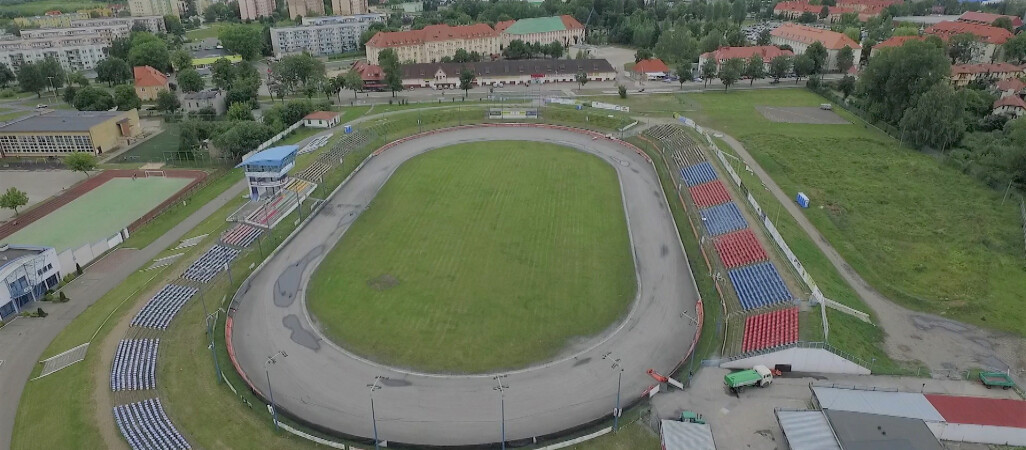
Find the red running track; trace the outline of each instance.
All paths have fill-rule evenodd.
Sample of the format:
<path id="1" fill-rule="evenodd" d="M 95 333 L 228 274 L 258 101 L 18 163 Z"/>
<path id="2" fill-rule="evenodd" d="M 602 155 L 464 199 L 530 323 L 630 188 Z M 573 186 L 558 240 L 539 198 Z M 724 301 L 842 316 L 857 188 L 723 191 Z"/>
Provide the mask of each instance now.
<path id="1" fill-rule="evenodd" d="M 695 203 L 698 207 L 703 208 L 722 204 L 731 201 L 730 195 L 720 180 L 715 180 L 710 182 L 702 184 L 689 188 L 689 192 Z"/>
<path id="2" fill-rule="evenodd" d="M 790 308 L 752 316 L 746 318 L 742 346 L 742 352 L 747 352 L 776 347 L 797 342 L 799 337 L 798 320 L 798 308 Z"/>
<path id="3" fill-rule="evenodd" d="M 758 262 L 767 260 L 768 256 L 753 232 L 749 229 L 744 229 L 716 237 L 714 241 L 714 245 L 726 268 L 734 268 Z"/>

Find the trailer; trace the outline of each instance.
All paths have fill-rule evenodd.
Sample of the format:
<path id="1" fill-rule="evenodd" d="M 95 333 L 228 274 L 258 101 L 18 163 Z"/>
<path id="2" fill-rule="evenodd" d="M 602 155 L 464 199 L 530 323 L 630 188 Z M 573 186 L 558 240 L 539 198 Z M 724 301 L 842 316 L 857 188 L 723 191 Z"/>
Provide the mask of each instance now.
<path id="1" fill-rule="evenodd" d="M 1015 386 L 1015 383 L 1007 373 L 1001 372 L 980 372 L 979 377 L 984 386 L 989 389 L 993 387 L 1000 387 L 1006 390 Z"/>

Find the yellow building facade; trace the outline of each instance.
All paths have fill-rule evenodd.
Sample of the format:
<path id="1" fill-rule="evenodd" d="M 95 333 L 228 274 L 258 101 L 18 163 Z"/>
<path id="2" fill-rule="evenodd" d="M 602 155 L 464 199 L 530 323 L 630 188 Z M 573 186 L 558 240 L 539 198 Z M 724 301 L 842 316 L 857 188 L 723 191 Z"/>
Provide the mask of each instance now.
<path id="1" fill-rule="evenodd" d="M 119 148 L 130 143 L 141 131 L 137 109 L 126 111 L 69 111 L 59 110 L 25 118 L 0 127 L 0 157 L 23 156 L 37 157 L 52 156 L 60 156 L 75 152 L 85 152 L 100 154 Z"/>

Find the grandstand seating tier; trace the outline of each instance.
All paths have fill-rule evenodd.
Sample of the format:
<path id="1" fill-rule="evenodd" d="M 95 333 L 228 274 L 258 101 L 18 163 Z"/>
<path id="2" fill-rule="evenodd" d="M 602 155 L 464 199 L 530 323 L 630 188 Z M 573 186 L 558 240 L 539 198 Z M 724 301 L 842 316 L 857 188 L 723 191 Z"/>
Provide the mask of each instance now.
<path id="1" fill-rule="evenodd" d="M 742 346 L 743 353 L 777 347 L 797 342 L 799 338 L 798 308 L 794 307 L 746 317 Z"/>
<path id="2" fill-rule="evenodd" d="M 735 269 L 728 270 L 728 276 L 735 290 L 744 310 L 751 310 L 775 305 L 792 300 L 792 296 L 776 269 L 769 261 Z"/>
<path id="3" fill-rule="evenodd" d="M 730 268 L 734 268 L 758 262 L 767 260 L 768 256 L 752 230 L 748 228 L 718 236 L 714 238 L 714 245 L 725 267 Z"/>

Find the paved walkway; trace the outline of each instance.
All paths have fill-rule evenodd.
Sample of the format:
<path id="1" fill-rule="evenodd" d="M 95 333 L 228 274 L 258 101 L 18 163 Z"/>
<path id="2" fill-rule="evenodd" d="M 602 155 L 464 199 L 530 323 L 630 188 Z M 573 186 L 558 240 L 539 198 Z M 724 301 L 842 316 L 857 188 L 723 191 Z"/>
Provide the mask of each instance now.
<path id="1" fill-rule="evenodd" d="M 20 318 L 0 329 L 0 359 L 3 363 L 0 367 L 0 413 L 0 450 L 9 449 L 16 414 L 22 392 L 26 382 L 43 352 L 58 333 L 83 311 L 170 245 L 178 241 L 189 231 L 235 197 L 239 196 L 245 191 L 245 182 L 239 182 L 198 210 L 148 246 L 140 250 L 130 249 L 119 249 L 89 267 L 84 274 L 67 285 L 64 289 L 71 301 L 63 304 L 47 304 L 43 307 L 50 315 L 44 319 Z"/>
<path id="2" fill-rule="evenodd" d="M 709 133 L 721 133 L 723 139 L 745 162 L 824 254 L 845 280 L 875 313 L 875 323 L 886 331 L 886 353 L 897 359 L 922 361 L 937 377 L 977 367 L 993 368 L 1003 370 L 1009 369 L 1021 385 L 1026 379 L 1026 341 L 1018 337 L 973 326 L 932 314 L 909 310 L 898 305 L 873 288 L 853 269 L 809 220 L 790 196 L 781 189 L 738 140 L 728 135 L 706 128 Z"/>

